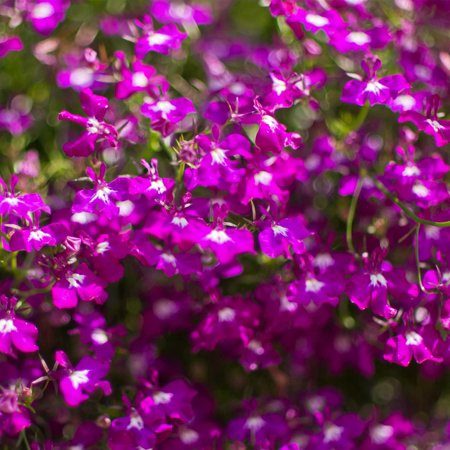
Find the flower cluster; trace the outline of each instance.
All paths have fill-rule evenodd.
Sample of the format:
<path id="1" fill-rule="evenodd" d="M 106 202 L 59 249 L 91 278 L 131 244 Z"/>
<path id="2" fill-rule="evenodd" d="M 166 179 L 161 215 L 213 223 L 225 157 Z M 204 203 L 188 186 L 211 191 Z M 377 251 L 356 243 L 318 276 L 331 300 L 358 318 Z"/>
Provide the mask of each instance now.
<path id="1" fill-rule="evenodd" d="M 424 448 L 442 450 L 450 445 L 450 417 L 445 379 L 450 365 L 450 158 L 450 121 L 444 118 L 449 91 L 450 55 L 445 40 L 447 4 L 446 0 L 282 0 L 136 1 L 4 0 L 0 6 L 0 61 L 5 70 L 0 76 L 0 239 L 0 440 L 7 448 L 128 449 L 395 450 Z"/>

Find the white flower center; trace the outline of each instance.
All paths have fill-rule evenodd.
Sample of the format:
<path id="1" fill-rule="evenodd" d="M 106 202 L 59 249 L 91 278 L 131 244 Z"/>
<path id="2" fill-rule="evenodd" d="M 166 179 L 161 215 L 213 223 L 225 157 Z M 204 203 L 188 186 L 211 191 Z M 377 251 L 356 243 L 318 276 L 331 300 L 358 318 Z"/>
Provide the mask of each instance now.
<path id="1" fill-rule="evenodd" d="M 109 203 L 109 197 L 112 193 L 116 192 L 107 186 L 104 186 L 99 189 L 98 189 L 94 195 L 91 199 L 90 202 L 92 202 L 98 199 L 104 203 Z"/>
<path id="2" fill-rule="evenodd" d="M 132 75 L 132 85 L 135 87 L 145 88 L 148 84 L 148 80 L 144 72 L 137 72 Z"/>
<path id="3" fill-rule="evenodd" d="M 159 392 L 158 392 L 153 395 L 153 399 L 156 405 L 162 404 L 166 404 L 170 402 L 174 394 L 161 391 Z"/>
<path id="4" fill-rule="evenodd" d="M 273 177 L 272 174 L 266 171 L 260 171 L 254 175 L 254 179 L 256 184 L 261 184 L 266 186 L 270 184 L 272 180 Z"/>
<path id="5" fill-rule="evenodd" d="M 377 81 L 376 80 L 372 80 L 368 82 L 367 85 L 364 90 L 366 92 L 370 92 L 375 94 L 379 94 L 380 92 L 381 91 L 387 89 L 387 88 Z"/>
<path id="6" fill-rule="evenodd" d="M 380 424 L 375 426 L 370 430 L 370 435 L 371 439 L 374 443 L 379 445 L 383 444 L 389 439 L 393 436 L 394 430 L 392 426 Z"/>
<path id="7" fill-rule="evenodd" d="M 402 171 L 402 175 L 405 176 L 410 177 L 420 175 L 420 169 L 415 165 L 409 165 Z"/>
<path id="8" fill-rule="evenodd" d="M 17 330 L 12 320 L 10 319 L 0 319 L 0 334 L 6 334 Z"/>
<path id="9" fill-rule="evenodd" d="M 387 281 L 385 277 L 380 273 L 375 273 L 377 274 L 371 274 L 370 277 L 370 286 L 375 287 L 381 286 L 386 287 L 387 287 Z"/>
<path id="10" fill-rule="evenodd" d="M 316 279 L 312 278 L 311 279 L 307 279 L 305 283 L 306 286 L 305 289 L 306 292 L 311 292 L 316 293 L 320 291 L 323 288 L 324 284 L 324 283 Z"/>
<path id="11" fill-rule="evenodd" d="M 329 20 L 327 18 L 317 14 L 307 14 L 305 18 L 306 22 L 307 22 L 312 25 L 318 27 L 322 27 L 329 24 Z"/>
<path id="12" fill-rule="evenodd" d="M 171 40 L 170 36 L 160 33 L 155 32 L 148 35 L 148 42 L 149 46 L 162 45 L 163 45 L 169 41 Z"/>
<path id="13" fill-rule="evenodd" d="M 68 284 L 69 282 L 70 287 L 75 288 L 79 288 L 83 282 L 85 278 L 85 275 L 80 274 L 76 273 L 73 273 L 72 275 L 67 278 Z"/>
<path id="14" fill-rule="evenodd" d="M 438 120 L 427 119 L 426 121 L 433 129 L 436 133 L 443 129 L 445 129 L 446 128 L 437 121 Z"/>
<path id="15" fill-rule="evenodd" d="M 416 346 L 420 345 L 423 341 L 423 338 L 417 333 L 413 331 L 406 333 L 405 338 L 406 336 L 406 345 L 411 346 Z"/>
<path id="16" fill-rule="evenodd" d="M 274 117 L 268 115 L 264 115 L 262 118 L 262 122 L 269 126 L 269 127 L 273 132 L 278 127 L 278 123 Z"/>
<path id="17" fill-rule="evenodd" d="M 102 345 L 108 342 L 108 337 L 105 331 L 101 329 L 98 328 L 94 330 L 91 335 L 91 339 L 96 343 L 100 345 Z"/>
<path id="18" fill-rule="evenodd" d="M 93 73 L 91 69 L 85 68 L 78 68 L 74 70 L 73 70 L 70 75 L 70 80 L 71 84 L 81 87 L 86 87 L 91 85 L 93 81 Z"/>
<path id="19" fill-rule="evenodd" d="M 88 383 L 90 378 L 86 377 L 90 370 L 86 369 L 85 370 L 81 370 L 75 371 L 69 375 L 70 380 L 74 388 L 74 389 L 78 389 L 78 387 L 82 384 Z"/>
<path id="20" fill-rule="evenodd" d="M 41 230 L 34 230 L 30 232 L 29 239 L 31 241 L 41 241 L 45 238 L 50 236 L 49 234 L 44 232 Z"/>
<path id="21" fill-rule="evenodd" d="M 416 183 L 412 188 L 412 192 L 417 196 L 421 198 L 424 198 L 428 196 L 430 192 L 429 189 L 422 184 L 420 183 Z"/>
<path id="22" fill-rule="evenodd" d="M 370 42 L 371 42 L 370 36 L 367 34 L 363 32 L 351 32 L 346 38 L 347 42 L 353 43 L 357 45 L 364 45 Z"/>
<path id="23" fill-rule="evenodd" d="M 102 254 L 106 252 L 111 249 L 109 242 L 107 241 L 103 241 L 99 243 L 98 243 L 96 247 L 96 251 L 97 253 Z"/>
<path id="24" fill-rule="evenodd" d="M 161 179 L 151 181 L 149 188 L 148 189 L 148 190 L 155 191 L 159 194 L 164 194 L 162 193 L 166 192 L 166 187 Z"/>
<path id="25" fill-rule="evenodd" d="M 264 354 L 264 349 L 259 341 L 255 340 L 253 340 L 248 343 L 248 348 L 254 352 L 255 354 L 260 355 Z"/>
<path id="26" fill-rule="evenodd" d="M 179 437 L 183 444 L 192 444 L 198 441 L 199 437 L 199 435 L 195 430 L 189 429 L 182 429 L 179 434 Z"/>
<path id="27" fill-rule="evenodd" d="M 167 299 L 161 299 L 154 303 L 153 307 L 153 311 L 158 318 L 162 320 L 167 319 L 173 315 L 178 311 L 178 308 L 175 302 L 172 301 Z"/>
<path id="28" fill-rule="evenodd" d="M 100 133 L 103 129 L 103 127 L 97 118 L 89 118 L 87 122 L 86 128 L 89 134 L 96 134 Z"/>
<path id="29" fill-rule="evenodd" d="M 283 93 L 287 90 L 287 86 L 285 81 L 278 78 L 274 78 L 276 79 L 273 79 L 273 90 L 275 91 L 277 95 L 281 95 Z"/>
<path id="30" fill-rule="evenodd" d="M 214 229 L 206 236 L 206 239 L 210 241 L 214 242 L 218 244 L 223 244 L 227 242 L 231 241 L 231 239 L 226 233 L 224 230 Z"/>
<path id="31" fill-rule="evenodd" d="M 168 264 L 174 266 L 172 267 L 176 267 L 176 259 L 174 255 L 169 253 L 162 253 L 161 255 L 161 259 Z"/>
<path id="32" fill-rule="evenodd" d="M 326 443 L 338 441 L 341 437 L 344 430 L 344 428 L 333 424 L 326 427 L 324 434 L 324 442 Z"/>
<path id="33" fill-rule="evenodd" d="M 187 219 L 183 217 L 178 217 L 176 216 L 172 219 L 171 223 L 183 229 L 184 228 L 188 225 L 188 223 Z"/>
<path id="34" fill-rule="evenodd" d="M 287 237 L 288 230 L 287 228 L 280 225 L 276 225 L 272 226 L 273 233 L 277 236 L 280 235 L 284 237 Z"/>
<path id="35" fill-rule="evenodd" d="M 225 165 L 226 163 L 227 158 L 226 154 L 224 150 L 220 148 L 216 148 L 211 151 L 212 164 L 216 164 Z"/>
<path id="36" fill-rule="evenodd" d="M 254 417 L 249 417 L 246 421 L 244 427 L 254 432 L 258 431 L 259 430 L 264 426 L 265 422 L 263 418 L 259 416 L 252 416 Z"/>
<path id="37" fill-rule="evenodd" d="M 134 428 L 138 430 L 142 430 L 144 426 L 143 420 L 141 416 L 137 413 L 135 411 L 130 417 L 130 422 L 128 426 L 127 425 L 127 430 Z"/>
<path id="38" fill-rule="evenodd" d="M 315 259 L 314 257 L 313 265 L 321 269 L 325 269 L 333 265 L 334 261 L 331 255 L 327 253 L 322 253 L 317 255 L 316 255 Z"/>
<path id="39" fill-rule="evenodd" d="M 44 19 L 49 17 L 52 16 L 55 12 L 53 5 L 49 3 L 45 2 L 41 3 L 37 3 L 33 9 L 31 14 L 33 19 Z"/>
<path id="40" fill-rule="evenodd" d="M 218 317 L 220 322 L 231 322 L 235 319 L 236 315 L 235 311 L 231 308 L 227 307 L 222 309 L 218 311 Z"/>

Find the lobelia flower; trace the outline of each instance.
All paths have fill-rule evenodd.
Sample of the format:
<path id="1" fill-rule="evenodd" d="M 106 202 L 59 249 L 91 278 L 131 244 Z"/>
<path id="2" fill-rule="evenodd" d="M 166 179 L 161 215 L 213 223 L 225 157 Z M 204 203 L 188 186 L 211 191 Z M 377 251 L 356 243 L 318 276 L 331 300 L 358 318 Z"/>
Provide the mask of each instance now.
<path id="1" fill-rule="evenodd" d="M 58 350 L 55 355 L 55 359 L 61 368 L 58 370 L 59 386 L 65 401 L 69 406 L 74 407 L 87 400 L 92 393 L 99 389 L 106 395 L 111 395 L 111 387 L 109 382 L 102 380 L 109 371 L 109 364 L 105 361 L 97 360 L 87 356 L 82 358 L 78 364 L 73 368 L 66 354 L 62 351 Z"/>
<path id="2" fill-rule="evenodd" d="M 291 132 L 287 132 L 285 125 L 281 124 L 275 118 L 265 111 L 262 108 L 258 101 L 255 101 L 256 117 L 259 127 L 257 134 L 255 138 L 255 145 L 265 152 L 270 152 L 279 153 L 286 147 L 290 147 L 294 149 L 298 149 L 302 143 L 302 137 L 297 133 Z"/>
<path id="3" fill-rule="evenodd" d="M 156 69 L 152 66 L 144 64 L 143 62 L 138 60 L 133 62 L 129 68 L 126 66 L 125 54 L 121 52 L 117 52 L 116 57 L 120 65 L 121 80 L 116 84 L 116 98 L 121 99 L 125 99 L 137 92 L 146 92 L 154 98 L 158 98 L 161 94 L 165 94 L 169 88 L 169 84 L 165 78 L 161 75 L 158 75 Z"/>
<path id="4" fill-rule="evenodd" d="M 289 258 L 291 257 L 290 249 L 297 254 L 305 252 L 304 239 L 313 234 L 304 227 L 301 219 L 288 217 L 278 221 L 273 221 L 270 226 L 265 228 L 259 233 L 258 237 L 261 248 L 263 252 L 272 258 L 282 256 Z"/>
<path id="5" fill-rule="evenodd" d="M 23 44 L 19 36 L 3 36 L 1 37 L 0 38 L 0 58 L 3 58 L 9 54 L 7 53 L 21 51 L 23 48 Z"/>
<path id="6" fill-rule="evenodd" d="M 41 196 L 38 193 L 22 194 L 15 192 L 15 188 L 19 180 L 17 176 L 13 175 L 10 180 L 10 188 L 0 176 L 0 216 L 23 218 L 29 217 L 31 213 L 44 212 L 50 213 L 50 208 L 43 201 Z"/>
<path id="7" fill-rule="evenodd" d="M 176 99 L 161 98 L 155 101 L 153 100 L 146 100 L 141 107 L 141 111 L 142 115 L 150 119 L 152 129 L 161 133 L 164 137 L 168 136 L 176 131 L 179 123 L 183 121 L 189 114 L 195 113 L 195 108 L 191 100 L 181 97 Z"/>
<path id="8" fill-rule="evenodd" d="M 386 348 L 383 356 L 385 360 L 407 367 L 413 358 L 419 365 L 426 361 L 442 362 L 442 358 L 433 355 L 433 348 L 430 348 L 422 335 L 413 330 L 409 330 L 390 338 L 386 342 Z"/>
<path id="9" fill-rule="evenodd" d="M 376 74 L 381 67 L 381 61 L 377 58 L 372 59 L 366 59 L 361 62 L 361 66 L 365 73 L 364 79 L 360 80 L 355 79 L 347 82 L 343 89 L 341 101 L 348 103 L 353 103 L 362 106 L 367 103 L 371 106 L 378 104 L 382 104 L 389 105 L 392 100 L 398 96 L 401 92 L 409 89 L 409 85 L 402 74 L 389 75 L 378 79 Z"/>
<path id="10" fill-rule="evenodd" d="M 187 35 L 179 30 L 174 24 L 169 24 L 162 27 L 157 30 L 154 30 L 148 17 L 144 22 L 139 22 L 136 24 L 143 29 L 143 34 L 137 41 L 135 50 L 137 57 L 143 59 L 147 53 L 152 52 L 168 55 L 171 51 L 180 49 L 183 40 L 186 39 Z"/>
<path id="11" fill-rule="evenodd" d="M 64 18 L 66 10 L 69 5 L 68 0 L 35 0 L 30 3 L 30 8 L 27 19 L 39 33 L 46 35 L 51 33 Z"/>
<path id="12" fill-rule="evenodd" d="M 391 286 L 384 273 L 383 267 L 386 267 L 383 260 L 387 252 L 379 247 L 369 257 L 364 260 L 364 268 L 352 276 L 347 287 L 350 301 L 363 310 L 369 308 L 376 314 L 387 319 L 393 318 L 398 311 L 390 305 L 388 299 L 388 290 Z"/>
<path id="13" fill-rule="evenodd" d="M 213 20 L 211 7 L 206 4 L 198 3 L 194 3 L 188 4 L 177 0 L 173 1 L 169 0 L 154 0 L 151 5 L 150 12 L 160 23 L 177 23 L 181 25 L 209 25 Z"/>
<path id="14" fill-rule="evenodd" d="M 84 212 L 92 214 L 101 214 L 108 218 L 116 217 L 119 213 L 120 209 L 117 205 L 118 202 L 128 199 L 128 190 L 129 180 L 124 177 L 119 177 L 109 183 L 105 181 L 106 169 L 106 165 L 102 163 L 97 175 L 91 167 L 86 168 L 86 172 L 89 178 L 94 183 L 94 189 L 84 189 L 77 192 L 74 199 L 71 212 L 76 213 Z"/>
<path id="15" fill-rule="evenodd" d="M 23 96 L 17 96 L 12 100 L 10 108 L 0 109 L 0 129 L 4 129 L 13 135 L 20 135 L 29 129 L 33 123 L 33 117 L 30 113 L 30 111 L 32 104 L 31 100 L 27 97 Z"/>
<path id="16" fill-rule="evenodd" d="M 406 111 L 399 116 L 399 122 L 402 123 L 412 122 L 419 130 L 433 137 L 437 146 L 440 147 L 447 145 L 450 141 L 450 120 L 443 120 L 438 117 L 438 113 L 440 102 L 439 96 L 435 95 L 430 95 L 427 100 L 427 107 L 425 116 L 415 111 Z"/>
<path id="17" fill-rule="evenodd" d="M 225 227 L 223 223 L 223 219 L 219 218 L 216 222 L 209 230 L 209 232 L 200 239 L 199 246 L 204 250 L 210 250 L 217 258 L 222 265 L 230 262 L 238 255 L 245 253 L 254 253 L 254 243 L 253 236 L 249 230 Z"/>
<path id="18" fill-rule="evenodd" d="M 118 145 L 117 137 L 118 133 L 114 126 L 109 124 L 103 120 L 109 107 L 108 100 L 104 97 L 93 94 L 90 89 L 86 88 L 80 92 L 80 101 L 83 110 L 88 117 L 85 117 L 73 114 L 67 111 L 63 111 L 58 114 L 58 120 L 73 122 L 85 128 L 85 132 L 80 137 L 75 140 L 67 142 L 63 145 L 64 152 L 69 156 L 77 156 L 75 157 L 87 156 L 93 153 L 97 148 L 114 147 Z"/>
<path id="19" fill-rule="evenodd" d="M 107 79 L 108 75 L 107 65 L 98 59 L 97 52 L 90 48 L 86 48 L 83 52 L 71 53 L 65 55 L 65 63 L 66 67 L 58 71 L 56 79 L 58 85 L 62 88 L 67 88 L 71 87 L 77 91 L 80 91 L 86 88 L 99 89 L 107 87 L 106 83 L 102 80 Z"/>
<path id="20" fill-rule="evenodd" d="M 101 304 L 106 300 L 107 295 L 104 289 L 104 282 L 95 275 L 88 267 L 85 263 L 81 263 L 75 269 L 69 268 L 61 270 L 56 282 L 53 286 L 51 291 L 54 304 L 56 308 L 63 309 L 67 309 L 76 307 L 79 299 L 88 302 L 94 301 Z"/>
<path id="21" fill-rule="evenodd" d="M 0 298 L 0 352 L 8 355 L 15 356 L 15 350 L 26 353 L 38 351 L 38 347 L 36 344 L 38 330 L 36 326 L 21 319 L 17 318 L 14 310 L 18 300 L 14 297 L 8 297 L 2 294 Z"/>

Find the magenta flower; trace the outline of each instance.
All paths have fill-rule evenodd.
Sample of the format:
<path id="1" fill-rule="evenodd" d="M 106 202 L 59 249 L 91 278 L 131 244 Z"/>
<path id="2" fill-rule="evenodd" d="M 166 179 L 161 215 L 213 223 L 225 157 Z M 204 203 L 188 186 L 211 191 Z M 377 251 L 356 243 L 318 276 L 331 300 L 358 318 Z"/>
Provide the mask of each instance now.
<path id="1" fill-rule="evenodd" d="M 35 0 L 31 2 L 29 13 L 27 18 L 38 32 L 45 35 L 51 33 L 64 18 L 68 4 L 67 0 Z"/>
<path id="2" fill-rule="evenodd" d="M 189 99 L 185 98 L 165 99 L 162 98 L 156 101 L 145 101 L 141 108 L 141 112 L 144 116 L 149 118 L 151 122 L 151 127 L 155 130 L 160 132 L 163 136 L 167 136 L 176 131 L 178 124 L 186 118 L 186 116 L 195 112 L 195 108 L 193 104 Z"/>
<path id="3" fill-rule="evenodd" d="M 9 355 L 15 355 L 15 350 L 26 353 L 38 351 L 38 348 L 36 342 L 38 331 L 37 327 L 30 323 L 16 317 L 14 309 L 18 300 L 14 297 L 9 298 L 4 295 L 0 295 L 0 305 L 1 309 L 0 314 L 0 352 Z"/>
<path id="4" fill-rule="evenodd" d="M 88 302 L 94 301 L 98 303 L 103 303 L 107 296 L 104 290 L 104 283 L 89 269 L 85 263 L 81 263 L 76 269 L 68 268 L 62 273 L 52 288 L 52 296 L 54 305 L 58 308 L 62 308 L 66 309 L 76 307 L 79 299 Z"/>
<path id="5" fill-rule="evenodd" d="M 4 58 L 8 53 L 13 52 L 21 51 L 23 48 L 23 44 L 21 40 L 18 36 L 3 36 L 1 37 L 0 38 L 0 58 Z"/>
<path id="6" fill-rule="evenodd" d="M 66 111 L 60 112 L 58 116 L 59 120 L 69 121 L 78 124 L 86 129 L 80 137 L 75 140 L 67 142 L 63 145 L 64 152 L 69 156 L 87 156 L 94 152 L 97 148 L 115 147 L 119 144 L 117 139 L 118 133 L 114 127 L 103 120 L 109 107 L 107 98 L 93 94 L 90 89 L 83 89 L 80 94 L 80 101 L 83 110 L 88 117 L 79 116 Z"/>
<path id="7" fill-rule="evenodd" d="M 144 58 L 148 52 L 152 52 L 168 54 L 172 51 L 180 48 L 183 40 L 187 37 L 185 33 L 180 32 L 178 28 L 173 24 L 166 25 L 155 31 L 149 24 L 140 24 L 143 29 L 143 35 L 138 40 L 136 44 L 136 55 L 140 58 Z"/>
<path id="8" fill-rule="evenodd" d="M 362 60 L 361 65 L 365 73 L 365 77 L 361 80 L 350 80 L 344 87 L 341 99 L 343 102 L 356 104 L 362 107 L 366 102 L 372 106 L 375 104 L 383 104 L 387 105 L 402 92 L 409 89 L 409 85 L 403 76 L 399 74 L 386 76 L 379 79 L 376 74 L 381 67 L 381 62 L 377 57 L 372 60 Z"/>
<path id="9" fill-rule="evenodd" d="M 83 357 L 75 367 L 72 367 L 66 354 L 62 351 L 57 351 L 55 357 L 56 361 L 61 367 L 59 375 L 59 385 L 65 401 L 69 406 L 74 407 L 87 400 L 91 394 L 99 388 L 106 395 L 110 395 L 111 391 L 111 387 L 108 381 L 102 380 L 109 371 L 109 364 L 89 357 Z"/>

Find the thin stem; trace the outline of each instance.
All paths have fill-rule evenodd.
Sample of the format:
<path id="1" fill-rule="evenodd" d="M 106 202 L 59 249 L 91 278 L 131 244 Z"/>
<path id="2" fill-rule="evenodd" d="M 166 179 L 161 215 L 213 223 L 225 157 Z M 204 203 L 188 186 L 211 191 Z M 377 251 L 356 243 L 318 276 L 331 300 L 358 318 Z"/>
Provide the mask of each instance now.
<path id="1" fill-rule="evenodd" d="M 378 189 L 382 192 L 394 203 L 401 208 L 405 215 L 414 221 L 419 224 L 433 226 L 443 228 L 450 227 L 450 221 L 437 222 L 432 220 L 424 219 L 418 216 L 404 204 L 394 195 L 389 191 L 383 183 L 376 179 L 373 180 Z"/>
<path id="2" fill-rule="evenodd" d="M 352 198 L 348 215 L 347 219 L 346 230 L 346 239 L 348 248 L 351 253 L 356 254 L 355 249 L 353 242 L 353 224 L 357 206 L 358 200 L 362 189 L 363 181 L 362 175 L 358 179 L 356 187 Z"/>
<path id="3" fill-rule="evenodd" d="M 420 224 L 416 227 L 415 242 L 415 256 L 417 271 L 418 280 L 419 286 L 422 291 L 423 292 L 427 294 L 433 294 L 433 292 L 427 291 L 423 284 L 421 270 L 420 264 L 421 266 L 419 251 L 419 242 Z"/>

